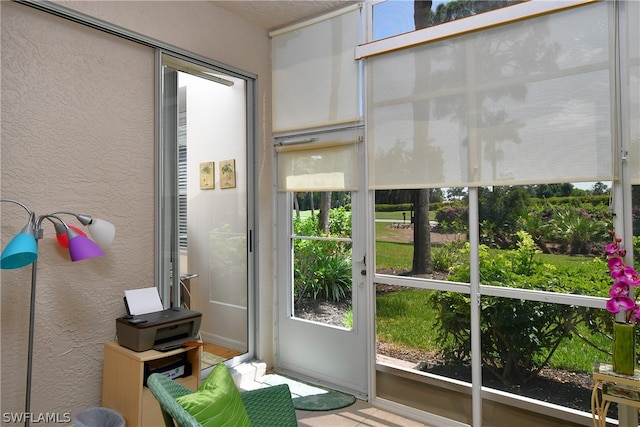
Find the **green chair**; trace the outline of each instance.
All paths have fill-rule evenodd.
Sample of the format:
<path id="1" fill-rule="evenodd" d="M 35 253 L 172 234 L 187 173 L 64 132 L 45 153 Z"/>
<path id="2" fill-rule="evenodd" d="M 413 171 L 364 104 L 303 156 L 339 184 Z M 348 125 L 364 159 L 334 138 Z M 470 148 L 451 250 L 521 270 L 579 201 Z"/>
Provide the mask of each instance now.
<path id="1" fill-rule="evenodd" d="M 250 421 L 253 427 L 297 427 L 297 419 L 289 388 L 286 384 L 282 384 L 254 390 L 239 392 Z M 166 427 L 201 427 L 201 424 L 176 401 L 178 397 L 194 393 L 193 391 L 183 386 L 179 383 L 161 374 L 151 374 L 148 378 L 147 383 L 148 387 L 160 405 Z"/>

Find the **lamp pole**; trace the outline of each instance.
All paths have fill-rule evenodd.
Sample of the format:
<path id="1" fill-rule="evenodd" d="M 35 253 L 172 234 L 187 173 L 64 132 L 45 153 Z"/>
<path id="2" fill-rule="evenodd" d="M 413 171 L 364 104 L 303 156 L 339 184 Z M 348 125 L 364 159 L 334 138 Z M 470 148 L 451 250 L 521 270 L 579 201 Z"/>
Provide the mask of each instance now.
<path id="1" fill-rule="evenodd" d="M 30 413 L 31 395 L 32 377 L 33 355 L 34 329 L 36 292 L 37 274 L 37 259 L 32 263 L 31 286 L 30 307 L 29 330 L 28 342 L 27 365 L 26 387 L 25 406 L 25 427 L 29 427 L 30 423 Z M 36 237 L 36 246 L 38 240 Z"/>
<path id="2" fill-rule="evenodd" d="M 60 218 L 55 215 L 62 214 L 72 215 L 85 226 L 89 226 L 90 231 L 105 247 L 109 246 L 115 234 L 115 227 L 109 222 L 98 219 L 94 220 L 88 215 L 79 215 L 68 212 L 57 212 L 36 217 L 34 212 L 18 201 L 10 199 L 0 199 L 0 202 L 9 202 L 19 205 L 29 213 L 29 221 L 19 234 L 11 240 L 0 256 L 0 268 L 5 269 L 15 269 L 24 267 L 31 264 L 31 288 L 29 318 L 29 326 L 25 402 L 25 409 L 24 414 L 25 427 L 29 427 L 31 419 L 31 397 L 35 316 L 37 273 L 38 242 L 43 236 L 42 222 L 47 219 L 55 225 L 57 234 L 59 227 L 65 233 L 72 262 L 96 257 L 104 255 L 103 250 L 95 243 L 86 237 L 83 232 L 79 233 L 72 229 Z"/>

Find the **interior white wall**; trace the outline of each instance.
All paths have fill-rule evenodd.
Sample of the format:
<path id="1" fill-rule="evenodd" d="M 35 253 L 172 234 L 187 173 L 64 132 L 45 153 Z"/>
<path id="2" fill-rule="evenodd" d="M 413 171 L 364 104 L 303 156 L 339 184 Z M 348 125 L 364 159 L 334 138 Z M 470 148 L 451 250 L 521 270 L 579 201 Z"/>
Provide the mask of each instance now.
<path id="1" fill-rule="evenodd" d="M 123 290 L 152 285 L 154 265 L 154 120 L 155 94 L 153 50 L 17 4 L 4 1 L 0 3 L 2 47 L 2 121 L 0 188 L 2 197 L 19 199 L 40 214 L 63 209 L 89 213 L 112 221 L 117 229 L 117 236 L 106 257 L 72 264 L 55 245 L 50 225 L 45 224 L 45 239 L 40 242 L 32 412 L 72 413 L 101 404 L 103 342 L 115 338 L 115 318 L 124 315 Z M 270 142 L 270 46 L 267 33 L 207 2 L 116 2 L 89 1 L 62 3 L 79 11 L 258 76 L 257 115 L 258 121 L 257 174 L 260 215 L 258 221 L 259 317 L 258 356 L 269 363 L 273 362 L 272 188 Z M 2 412 L 21 412 L 24 404 L 30 268 L 1 272 L 1 362 Z M 2 248 L 27 220 L 20 208 L 2 203 Z"/>

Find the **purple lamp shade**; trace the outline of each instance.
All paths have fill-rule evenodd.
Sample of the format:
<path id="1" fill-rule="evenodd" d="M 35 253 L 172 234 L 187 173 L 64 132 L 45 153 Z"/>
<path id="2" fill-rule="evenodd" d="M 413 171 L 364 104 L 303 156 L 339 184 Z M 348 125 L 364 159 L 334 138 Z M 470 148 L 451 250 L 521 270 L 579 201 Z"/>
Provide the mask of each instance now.
<path id="1" fill-rule="evenodd" d="M 77 261 L 103 256 L 104 254 L 103 250 L 96 244 L 88 238 L 80 234 L 69 228 L 67 230 L 67 234 L 70 256 L 72 261 Z"/>

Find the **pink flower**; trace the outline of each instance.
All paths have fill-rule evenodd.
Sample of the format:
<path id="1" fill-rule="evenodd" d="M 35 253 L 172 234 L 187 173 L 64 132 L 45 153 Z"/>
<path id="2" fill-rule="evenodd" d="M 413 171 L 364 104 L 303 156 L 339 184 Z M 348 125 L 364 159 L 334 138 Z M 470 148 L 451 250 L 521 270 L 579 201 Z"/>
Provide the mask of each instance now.
<path id="1" fill-rule="evenodd" d="M 611 243 L 606 246 L 605 250 L 608 255 L 616 255 L 619 249 L 617 242 L 613 242 L 615 243 Z"/>
<path id="2" fill-rule="evenodd" d="M 640 285 L 640 281 L 637 273 L 635 269 L 629 266 L 624 266 L 621 270 L 616 273 L 618 275 L 614 278 L 624 281 L 631 286 L 636 286 Z M 612 277 L 614 277 L 612 271 Z"/>
<path id="3" fill-rule="evenodd" d="M 613 242 L 607 245 L 605 250 L 609 258 L 607 264 L 610 271 L 610 275 L 613 280 L 612 286 L 609 292 L 610 299 L 606 302 L 606 308 L 609 312 L 616 314 L 623 310 L 626 314 L 627 320 L 631 324 L 640 321 L 640 308 L 633 297 L 630 287 L 640 286 L 640 278 L 637 271 L 633 267 L 625 265 L 623 259 L 626 253 L 621 244 L 622 240 L 616 237 L 615 232 L 611 232 Z"/>
<path id="4" fill-rule="evenodd" d="M 619 281 L 613 284 L 609 294 L 612 298 L 624 297 L 628 297 L 629 295 L 629 287 L 626 283 Z"/>
<path id="5" fill-rule="evenodd" d="M 607 264 L 609 269 L 611 270 L 611 274 L 613 278 L 614 276 L 614 272 L 618 270 L 621 270 L 624 266 L 622 259 L 616 256 L 614 256 L 609 259 Z"/>
<path id="6" fill-rule="evenodd" d="M 629 311 L 637 309 L 635 301 L 629 297 L 615 297 L 608 300 L 606 304 L 606 307 L 608 311 L 615 314 L 621 311 L 619 310 Z"/>

